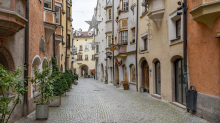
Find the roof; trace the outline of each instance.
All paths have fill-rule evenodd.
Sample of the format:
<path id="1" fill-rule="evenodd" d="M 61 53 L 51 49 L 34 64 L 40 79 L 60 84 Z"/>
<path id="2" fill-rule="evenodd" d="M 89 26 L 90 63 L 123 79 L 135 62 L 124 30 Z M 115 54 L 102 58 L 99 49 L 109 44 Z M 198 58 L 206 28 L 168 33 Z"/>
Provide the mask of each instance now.
<path id="1" fill-rule="evenodd" d="M 76 37 L 92 37 L 92 35 L 87 35 L 90 33 L 87 31 L 83 31 L 78 33 L 82 34 L 79 36 L 77 36 L 75 35 L 79 32 L 77 31 L 76 30 L 76 34 L 75 32 L 73 36 Z M 93 33 L 93 31 L 90 32 Z"/>

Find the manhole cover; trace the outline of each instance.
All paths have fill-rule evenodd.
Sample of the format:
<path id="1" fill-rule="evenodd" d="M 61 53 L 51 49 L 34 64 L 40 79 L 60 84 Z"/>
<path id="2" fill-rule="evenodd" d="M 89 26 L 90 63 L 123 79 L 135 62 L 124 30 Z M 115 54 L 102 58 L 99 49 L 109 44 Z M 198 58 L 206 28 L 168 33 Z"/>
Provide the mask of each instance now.
<path id="1" fill-rule="evenodd" d="M 96 91 L 100 91 L 98 90 L 93 90 Z"/>

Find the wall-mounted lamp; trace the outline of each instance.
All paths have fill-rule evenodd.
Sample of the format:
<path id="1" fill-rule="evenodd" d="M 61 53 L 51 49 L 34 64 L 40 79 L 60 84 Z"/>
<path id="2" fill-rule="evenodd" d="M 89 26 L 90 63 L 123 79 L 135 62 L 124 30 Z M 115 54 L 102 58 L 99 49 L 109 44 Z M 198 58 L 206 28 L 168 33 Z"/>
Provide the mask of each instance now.
<path id="1" fill-rule="evenodd" d="M 107 58 L 110 58 L 111 60 L 111 52 L 106 52 L 107 56 Z"/>
<path id="2" fill-rule="evenodd" d="M 43 1 L 39 0 L 40 2 L 41 4 L 42 2 Z"/>

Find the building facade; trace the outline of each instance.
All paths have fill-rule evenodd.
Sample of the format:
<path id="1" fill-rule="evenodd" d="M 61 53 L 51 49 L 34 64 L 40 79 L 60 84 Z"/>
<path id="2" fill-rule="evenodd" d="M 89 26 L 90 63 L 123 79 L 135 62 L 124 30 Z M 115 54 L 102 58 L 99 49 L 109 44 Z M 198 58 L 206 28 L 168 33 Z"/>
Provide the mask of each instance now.
<path id="1" fill-rule="evenodd" d="M 220 78 L 219 73 L 220 63 L 219 59 L 220 53 L 219 54 L 220 28 L 220 1 L 212 0 L 197 0 L 195 1 L 188 1 L 187 26 L 188 27 L 187 31 L 188 31 L 187 35 L 188 41 L 187 40 L 188 58 L 189 67 L 190 75 L 189 73 L 190 81 L 190 85 L 195 86 L 198 92 L 197 103 L 197 109 L 196 113 L 198 116 L 202 116 L 210 121 L 217 123 L 220 122 L 220 88 L 219 90 L 220 84 Z"/>
<path id="2" fill-rule="evenodd" d="M 63 27 L 61 32 L 63 36 L 62 41 L 59 46 L 60 53 L 59 58 L 59 67 L 61 72 L 65 72 L 65 70 L 69 70 L 73 69 L 73 64 L 72 60 L 73 56 L 72 57 L 73 43 L 73 32 L 72 23 L 73 19 L 71 18 L 72 12 L 72 0 L 63 0 L 62 3 L 63 1 L 62 17 L 62 27 Z"/>
<path id="3" fill-rule="evenodd" d="M 95 66 L 95 47 L 92 47 L 93 37 L 93 32 L 91 31 L 82 31 L 82 29 L 79 29 L 74 31 L 74 47 L 77 47 L 77 51 L 78 51 L 77 55 L 73 64 L 74 68 L 74 72 L 78 74 L 79 77 L 91 78 L 95 76 L 94 74 Z"/>

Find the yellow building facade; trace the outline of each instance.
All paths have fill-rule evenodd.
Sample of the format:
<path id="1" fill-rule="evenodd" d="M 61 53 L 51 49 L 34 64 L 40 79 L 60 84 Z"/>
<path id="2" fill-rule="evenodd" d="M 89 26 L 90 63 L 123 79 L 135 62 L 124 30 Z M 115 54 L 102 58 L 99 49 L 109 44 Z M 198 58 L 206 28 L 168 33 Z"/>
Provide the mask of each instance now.
<path id="1" fill-rule="evenodd" d="M 86 31 L 82 32 L 82 31 L 80 28 L 79 30 L 74 32 L 74 46 L 77 47 L 77 56 L 75 56 L 75 62 L 73 63 L 74 69 L 74 70 L 79 76 L 80 77 L 84 77 L 89 78 L 94 76 L 95 70 L 95 48 L 92 47 L 93 38 L 93 34 L 90 30 L 90 32 Z"/>
<path id="2" fill-rule="evenodd" d="M 72 0 L 66 0 L 64 1 L 63 2 L 62 19 L 62 24 L 63 28 L 62 31 L 63 39 L 61 44 L 60 45 L 60 54 L 59 63 L 60 63 L 59 67 L 61 72 L 65 72 L 65 70 L 73 70 L 73 64 L 72 59 L 73 55 L 71 51 L 72 49 L 73 44 L 72 37 L 72 29 L 73 31 L 72 24 L 72 20 L 73 22 L 72 15 Z"/>

